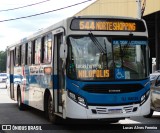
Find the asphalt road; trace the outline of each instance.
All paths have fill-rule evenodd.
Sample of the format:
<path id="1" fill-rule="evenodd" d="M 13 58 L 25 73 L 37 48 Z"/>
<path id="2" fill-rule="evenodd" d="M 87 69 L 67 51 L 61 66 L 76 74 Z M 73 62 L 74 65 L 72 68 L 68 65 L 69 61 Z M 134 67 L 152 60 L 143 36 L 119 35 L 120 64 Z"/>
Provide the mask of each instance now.
<path id="1" fill-rule="evenodd" d="M 6 125 L 11 125 L 12 131 L 5 130 L 1 131 L 0 132 L 22 132 L 21 129 L 17 129 L 20 128 L 27 129 L 27 131 L 22 131 L 25 132 L 51 132 L 62 133 L 60 132 L 66 133 L 70 133 L 74 132 L 79 133 L 85 132 L 90 133 L 119 133 L 121 132 L 126 133 L 132 133 L 130 132 L 137 133 L 148 133 L 153 132 L 151 133 L 156 133 L 160 132 L 160 114 L 159 112 L 155 112 L 152 118 L 137 117 L 133 117 L 129 119 L 121 120 L 117 123 L 113 123 L 109 124 L 104 122 L 98 121 L 77 121 L 79 120 L 73 121 L 69 120 L 63 121 L 64 122 L 60 125 L 54 125 L 49 122 L 45 117 L 43 112 L 32 108 L 30 108 L 25 111 L 19 111 L 17 107 L 17 103 L 16 102 L 11 100 L 8 96 L 7 91 L 4 87 L 3 84 L 0 84 L 0 123 L 1 127 L 3 126 L 4 129 Z M 30 126 L 37 126 L 37 130 L 39 127 L 39 131 L 28 131 L 28 126 L 30 129 Z M 154 128 L 154 129 L 154 130 L 148 129 L 145 128 Z M 159 128 L 158 129 L 157 131 L 155 128 Z"/>

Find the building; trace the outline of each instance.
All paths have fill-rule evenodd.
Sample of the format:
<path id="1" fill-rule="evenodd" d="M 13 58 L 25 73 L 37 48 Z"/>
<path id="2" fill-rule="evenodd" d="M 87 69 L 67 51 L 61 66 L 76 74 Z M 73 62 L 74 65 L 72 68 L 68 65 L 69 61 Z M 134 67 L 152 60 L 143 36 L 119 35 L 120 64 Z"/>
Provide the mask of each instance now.
<path id="1" fill-rule="evenodd" d="M 156 68 L 157 70 L 160 69 L 160 24 L 160 0 L 141 0 L 141 5 L 145 7 L 144 13 L 142 17 L 142 18 L 146 20 L 147 25 L 149 33 L 149 38 L 150 56 L 150 72 L 152 72 L 152 58 L 156 58 Z M 96 0 L 96 1 L 87 7 L 76 14 L 75 15 L 75 16 L 90 15 L 97 15 L 118 16 L 124 16 L 137 18 L 138 11 L 137 10 L 137 1 L 139 0 Z"/>

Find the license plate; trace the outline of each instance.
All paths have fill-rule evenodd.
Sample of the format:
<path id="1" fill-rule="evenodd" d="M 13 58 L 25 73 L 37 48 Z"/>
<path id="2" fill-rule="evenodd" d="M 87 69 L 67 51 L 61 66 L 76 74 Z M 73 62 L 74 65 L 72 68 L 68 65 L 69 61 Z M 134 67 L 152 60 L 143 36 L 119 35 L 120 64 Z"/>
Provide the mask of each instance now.
<path id="1" fill-rule="evenodd" d="M 118 114 L 122 113 L 122 110 L 120 109 L 108 109 L 108 113 L 111 114 Z"/>

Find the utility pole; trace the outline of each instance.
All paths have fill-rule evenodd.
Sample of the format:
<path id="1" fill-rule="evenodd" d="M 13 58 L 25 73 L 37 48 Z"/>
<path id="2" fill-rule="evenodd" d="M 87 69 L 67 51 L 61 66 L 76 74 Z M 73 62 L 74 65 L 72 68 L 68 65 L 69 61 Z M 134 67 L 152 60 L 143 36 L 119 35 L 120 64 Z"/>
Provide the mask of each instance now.
<path id="1" fill-rule="evenodd" d="M 141 19 L 141 0 L 136 0 L 137 4 L 137 18 Z"/>

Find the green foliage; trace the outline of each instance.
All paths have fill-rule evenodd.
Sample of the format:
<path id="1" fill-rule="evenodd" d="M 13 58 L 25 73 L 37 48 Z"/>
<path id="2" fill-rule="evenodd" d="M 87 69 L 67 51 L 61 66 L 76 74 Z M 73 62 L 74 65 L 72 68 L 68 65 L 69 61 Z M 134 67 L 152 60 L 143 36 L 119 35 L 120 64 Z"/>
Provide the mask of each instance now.
<path id="1" fill-rule="evenodd" d="M 0 51 L 0 72 L 6 72 L 6 67 L 7 55 L 6 51 Z"/>

